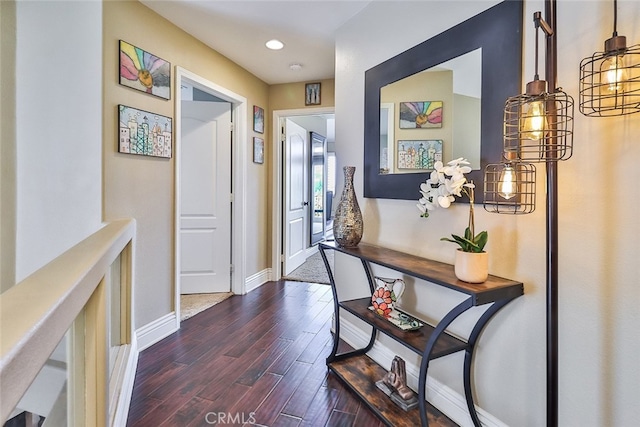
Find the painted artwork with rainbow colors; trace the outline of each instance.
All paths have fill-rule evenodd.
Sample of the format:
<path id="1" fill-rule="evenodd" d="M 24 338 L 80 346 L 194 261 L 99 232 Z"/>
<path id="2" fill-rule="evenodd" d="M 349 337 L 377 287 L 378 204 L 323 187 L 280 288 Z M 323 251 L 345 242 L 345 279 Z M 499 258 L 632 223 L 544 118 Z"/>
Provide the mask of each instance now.
<path id="1" fill-rule="evenodd" d="M 442 123 L 443 101 L 424 101 L 422 102 L 400 102 L 400 121 L 399 125 L 400 129 L 442 128 Z"/>
<path id="2" fill-rule="evenodd" d="M 166 99 L 170 99 L 171 65 L 170 63 L 124 41 L 120 40 L 120 57 L 119 62 L 120 84 L 140 91 Z"/>

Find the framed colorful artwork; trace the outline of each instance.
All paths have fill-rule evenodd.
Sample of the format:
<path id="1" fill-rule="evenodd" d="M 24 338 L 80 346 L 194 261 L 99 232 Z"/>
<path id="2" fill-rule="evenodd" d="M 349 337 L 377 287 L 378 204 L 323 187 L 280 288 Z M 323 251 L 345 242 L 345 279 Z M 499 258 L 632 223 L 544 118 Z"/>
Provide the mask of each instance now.
<path id="1" fill-rule="evenodd" d="M 443 101 L 424 101 L 420 102 L 400 102 L 399 129 L 440 128 L 442 127 Z"/>
<path id="2" fill-rule="evenodd" d="M 120 39 L 119 50 L 120 55 L 119 64 L 120 84 L 167 100 L 171 98 L 171 64 L 164 60 L 131 44 Z"/>
<path id="3" fill-rule="evenodd" d="M 123 153 L 168 158 L 172 157 L 172 118 L 149 112 L 137 109 L 123 105 L 119 105 L 119 135 L 118 152 Z"/>
<path id="4" fill-rule="evenodd" d="M 396 145 L 397 149 L 396 156 L 398 169 L 406 169 L 429 170 L 433 168 L 436 161 L 442 161 L 442 154 L 443 140 L 398 140 Z"/>
<path id="5" fill-rule="evenodd" d="M 264 133 L 264 109 L 260 107 L 254 105 L 253 115 L 254 123 L 253 127 L 254 131 L 260 133 Z"/>
<path id="6" fill-rule="evenodd" d="M 309 83 L 305 85 L 305 105 L 321 105 L 321 83 L 317 82 L 318 83 Z"/>
<path id="7" fill-rule="evenodd" d="M 254 137 L 253 140 L 253 161 L 254 163 L 263 164 L 264 162 L 264 141 L 263 139 L 258 137 Z"/>

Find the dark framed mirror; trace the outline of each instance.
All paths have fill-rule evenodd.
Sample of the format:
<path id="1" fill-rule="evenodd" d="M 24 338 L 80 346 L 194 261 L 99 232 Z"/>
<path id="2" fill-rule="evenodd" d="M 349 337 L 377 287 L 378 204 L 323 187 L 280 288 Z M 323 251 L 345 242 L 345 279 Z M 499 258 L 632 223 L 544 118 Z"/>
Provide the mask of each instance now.
<path id="1" fill-rule="evenodd" d="M 457 143 L 459 148 L 471 138 L 457 134 L 453 130 L 444 137 L 442 132 L 423 130 L 408 142 L 399 137 L 400 109 L 406 108 L 405 104 L 426 101 L 439 101 L 442 108 L 442 123 L 451 124 L 477 122 L 479 126 L 479 164 L 473 165 L 474 170 L 466 176 L 476 184 L 476 203 L 483 203 L 483 171 L 487 163 L 497 163 L 501 159 L 503 148 L 502 133 L 503 111 L 506 98 L 521 93 L 522 69 L 522 49 L 523 1 L 511 1 L 502 2 L 430 39 L 372 68 L 365 73 L 364 189 L 364 197 L 393 199 L 416 200 L 420 198 L 419 187 L 428 177 L 430 171 L 426 165 L 410 171 L 397 168 L 396 173 L 389 173 L 389 169 L 382 163 L 387 162 L 388 156 L 383 147 L 388 134 L 394 135 L 390 152 L 395 154 L 394 163 L 401 157 L 399 141 L 416 151 L 428 141 L 430 151 L 445 163 L 457 157 L 475 157 L 470 154 L 465 156 L 465 148 L 452 149 L 445 144 Z M 404 103 L 381 98 L 381 93 L 393 84 L 414 79 L 425 71 L 448 71 L 452 62 L 467 55 L 481 58 L 481 63 L 472 66 L 481 76 L 474 76 L 480 83 L 480 94 L 477 100 L 479 107 L 474 110 L 480 117 L 465 118 L 454 116 L 453 102 L 441 102 L 441 98 L 446 96 L 439 93 L 430 99 L 428 93 L 436 90 L 415 89 L 417 99 L 410 98 L 411 89 L 404 91 Z M 393 121 L 396 132 L 381 129 L 381 117 L 383 124 Z M 452 93 L 451 100 L 460 95 Z M 434 145 L 433 140 L 443 142 Z M 442 85 L 437 82 L 439 91 Z M 465 77 L 458 80 L 470 80 Z"/>

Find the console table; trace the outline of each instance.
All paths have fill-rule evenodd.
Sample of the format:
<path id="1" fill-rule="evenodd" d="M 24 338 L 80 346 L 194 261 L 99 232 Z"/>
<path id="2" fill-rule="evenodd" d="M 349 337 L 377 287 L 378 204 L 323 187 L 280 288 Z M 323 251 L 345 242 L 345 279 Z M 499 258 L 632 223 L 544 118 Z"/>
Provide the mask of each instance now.
<path id="1" fill-rule="evenodd" d="M 469 412 L 475 426 L 481 425 L 475 408 L 471 383 L 471 370 L 475 345 L 483 328 L 494 315 L 509 302 L 523 294 L 523 283 L 490 275 L 485 283 L 473 284 L 460 281 L 455 276 L 452 265 L 434 261 L 389 249 L 362 243 L 353 248 L 341 247 L 332 242 L 319 243 L 319 250 L 327 270 L 333 292 L 335 316 L 335 332 L 332 352 L 327 359 L 327 367 L 342 380 L 386 423 L 393 426 L 428 426 L 425 386 L 430 360 L 465 350 L 463 371 L 464 391 Z M 468 295 L 466 299 L 452 309 L 435 325 L 426 324 L 418 330 L 404 332 L 367 308 L 372 304 L 370 296 L 363 298 L 345 301 L 339 300 L 333 273 L 326 256 L 326 250 L 333 250 L 361 259 L 372 295 L 375 289 L 374 278 L 370 263 L 377 264 L 394 270 L 453 290 Z M 379 331 L 422 356 L 419 377 L 418 396 L 419 406 L 407 412 L 400 409 L 383 393 L 375 387 L 375 382 L 383 377 L 387 371 L 366 355 L 373 346 Z M 370 341 L 366 347 L 343 353 L 337 354 L 340 337 L 340 309 L 345 310 L 372 326 Z M 457 317 L 472 307 L 487 304 L 488 307 L 475 324 L 466 340 L 459 339 L 448 333 L 446 329 Z"/>

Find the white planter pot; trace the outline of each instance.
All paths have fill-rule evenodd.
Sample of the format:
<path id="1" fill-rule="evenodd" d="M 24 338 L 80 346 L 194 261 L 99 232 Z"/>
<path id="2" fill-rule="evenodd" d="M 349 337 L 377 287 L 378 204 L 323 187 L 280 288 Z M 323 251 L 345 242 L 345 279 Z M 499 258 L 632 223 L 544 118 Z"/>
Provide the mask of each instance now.
<path id="1" fill-rule="evenodd" d="M 470 283 L 483 283 L 488 278 L 488 252 L 477 253 L 465 252 L 459 249 L 456 252 L 454 268 L 455 274 L 458 279 Z"/>

